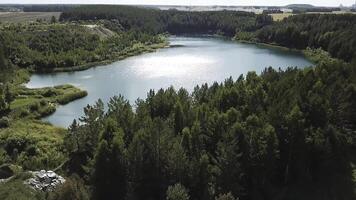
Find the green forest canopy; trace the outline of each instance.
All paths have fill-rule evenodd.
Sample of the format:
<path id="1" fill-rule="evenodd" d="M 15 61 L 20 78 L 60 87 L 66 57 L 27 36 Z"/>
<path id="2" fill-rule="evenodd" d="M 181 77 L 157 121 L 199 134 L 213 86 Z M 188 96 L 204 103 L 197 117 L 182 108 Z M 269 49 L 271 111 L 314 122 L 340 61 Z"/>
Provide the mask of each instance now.
<path id="1" fill-rule="evenodd" d="M 165 32 L 174 33 L 220 33 L 231 37 L 240 32 L 248 33 L 253 40 L 301 49 L 308 47 L 323 48 L 334 56 L 352 62 L 348 63 L 335 60 L 320 63 L 314 68 L 278 70 L 267 68 L 258 76 L 254 71 L 235 80 L 228 78 L 222 83 L 198 85 L 190 95 L 184 88 L 176 90 L 172 88 L 149 91 L 146 99 L 138 99 L 133 106 L 122 96 L 111 97 L 105 112 L 103 102 L 99 100 L 96 104 L 84 108 L 85 115 L 78 122 L 74 121 L 64 138 L 64 142 L 56 145 L 57 151 L 66 156 L 63 172 L 68 178 L 67 184 L 50 194 L 49 199 L 66 199 L 76 197 L 80 199 L 167 199 L 173 200 L 191 199 L 218 200 L 238 198 L 244 200 L 275 199 L 355 199 L 355 189 L 352 171 L 355 160 L 356 102 L 356 70 L 353 61 L 355 57 L 354 42 L 354 16 L 344 15 L 302 15 L 289 18 L 280 22 L 272 22 L 269 16 L 235 12 L 206 12 L 198 13 L 174 11 L 161 11 L 121 6 L 117 7 L 103 6 L 97 11 L 94 6 L 86 6 L 62 13 L 61 20 L 107 20 L 104 26 L 117 33 L 117 46 L 107 47 L 112 41 L 102 39 L 85 31 L 84 27 L 77 25 L 62 26 L 58 24 L 41 25 L 39 31 L 34 32 L 31 26 L 14 25 L 1 32 L 3 54 L 0 53 L 0 66 L 18 65 L 22 67 L 48 67 L 57 62 L 59 67 L 68 57 L 82 55 L 78 62 L 92 62 L 93 54 L 104 55 L 118 49 L 129 47 L 139 42 L 146 44 L 160 42 L 156 34 Z M 32 141 L 20 135 L 8 140 L 1 140 L 0 150 L 0 161 L 7 160 L 15 163 L 18 157 L 25 158 L 27 167 L 36 166 L 36 151 Z M 2 110 L 8 112 L 11 92 L 1 90 Z"/>
<path id="2" fill-rule="evenodd" d="M 137 100 L 134 107 L 121 96 L 114 96 L 108 103 L 108 112 L 103 111 L 104 106 L 100 99 L 95 105 L 84 108 L 85 114 L 80 120 L 80 125 L 74 120 L 65 139 L 65 146 L 69 154 L 67 173 L 80 175 L 91 186 L 94 199 L 114 199 L 125 196 L 129 199 L 164 199 L 167 190 L 167 196 L 178 195 L 193 199 L 214 199 L 221 195 L 245 199 L 355 199 L 350 164 L 354 158 L 356 120 L 356 71 L 354 66 L 340 62 L 321 64 L 314 68 L 299 69 L 291 68 L 284 71 L 277 71 L 269 67 L 259 76 L 253 72 L 234 80 L 230 78 L 221 83 L 198 85 L 190 95 L 184 88 L 177 90 L 171 87 L 165 90 L 149 91 L 146 100 Z"/>
<path id="3" fill-rule="evenodd" d="M 354 36 L 356 33 L 356 15 L 352 14 L 302 14 L 289 17 L 281 21 L 273 22 L 271 16 L 262 14 L 260 15 L 245 12 L 225 11 L 199 12 L 193 12 L 172 10 L 164 11 L 144 8 L 125 6 L 110 6 L 103 5 L 99 6 L 81 6 L 74 9 L 63 12 L 61 16 L 61 21 L 93 20 L 100 19 L 117 20 L 128 30 L 132 29 L 137 30 L 154 33 L 168 32 L 172 34 L 191 33 L 203 33 L 220 34 L 231 37 L 242 32 L 252 36 L 251 40 L 264 43 L 271 43 L 290 48 L 302 49 L 311 48 L 321 48 L 328 52 L 334 57 L 350 62 L 355 60 L 356 44 L 356 40 Z"/>

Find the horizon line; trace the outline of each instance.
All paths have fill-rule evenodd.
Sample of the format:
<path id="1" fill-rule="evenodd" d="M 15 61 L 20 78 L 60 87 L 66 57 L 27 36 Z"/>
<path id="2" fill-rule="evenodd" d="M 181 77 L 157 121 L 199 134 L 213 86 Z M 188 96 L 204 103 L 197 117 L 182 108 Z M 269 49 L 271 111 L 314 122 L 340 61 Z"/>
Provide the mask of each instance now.
<path id="1" fill-rule="evenodd" d="M 210 5 L 204 4 L 189 4 L 191 5 L 185 4 L 144 4 L 136 3 L 138 4 L 113 3 L 0 3 L 0 5 L 118 5 L 137 6 L 183 6 L 194 7 L 198 6 L 205 7 L 219 6 L 234 7 L 286 7 L 290 5 L 310 5 L 314 7 L 325 7 L 336 8 L 341 6 L 329 6 L 325 5 L 325 6 L 320 5 L 306 4 L 296 4 L 276 5 L 235 5 L 229 4 L 231 5 L 215 4 L 208 4 Z M 345 6 L 343 7 L 352 7 L 352 5 L 348 6 L 343 5 Z"/>

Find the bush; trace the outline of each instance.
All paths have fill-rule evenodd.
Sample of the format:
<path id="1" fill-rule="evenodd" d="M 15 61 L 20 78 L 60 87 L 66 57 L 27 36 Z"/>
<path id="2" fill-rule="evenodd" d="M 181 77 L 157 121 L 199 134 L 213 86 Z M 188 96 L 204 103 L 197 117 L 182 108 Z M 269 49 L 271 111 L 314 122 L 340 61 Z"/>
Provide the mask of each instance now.
<path id="1" fill-rule="evenodd" d="M 4 149 L 2 148 L 0 148 L 0 165 L 7 163 L 9 163 L 11 160 Z"/>
<path id="2" fill-rule="evenodd" d="M 49 103 L 45 100 L 41 100 L 40 103 L 41 106 L 44 106 L 48 104 Z"/>
<path id="3" fill-rule="evenodd" d="M 49 115 L 55 112 L 56 108 L 54 106 L 48 105 L 50 106 L 45 106 L 45 107 L 40 109 L 39 112 L 40 113 L 40 117 L 44 117 Z"/>
<path id="4" fill-rule="evenodd" d="M 87 190 L 83 182 L 79 177 L 74 175 L 66 180 L 66 182 L 52 193 L 50 194 L 49 199 L 50 200 L 89 200 L 89 195 Z"/>
<path id="5" fill-rule="evenodd" d="M 231 193 L 226 193 L 228 194 L 224 194 L 217 196 L 219 197 L 214 198 L 217 200 L 239 200 L 239 198 L 235 198 Z"/>
<path id="6" fill-rule="evenodd" d="M 1 166 L 0 167 L 0 179 L 5 179 L 10 177 L 14 175 L 14 171 L 11 169 L 10 165 L 3 165 Z"/>
<path id="7" fill-rule="evenodd" d="M 166 199 L 169 200 L 189 200 L 190 198 L 188 193 L 185 187 L 179 183 L 178 183 L 173 186 L 169 186 L 167 190 L 167 195 Z"/>
<path id="8" fill-rule="evenodd" d="M 256 42 L 256 37 L 254 33 L 248 32 L 237 32 L 234 38 L 236 40 L 248 41 L 252 42 Z"/>
<path id="9" fill-rule="evenodd" d="M 34 103 L 30 105 L 29 104 L 29 109 L 33 112 L 34 111 L 38 111 L 40 106 L 38 102 L 36 102 Z"/>
<path id="10" fill-rule="evenodd" d="M 10 121 L 8 117 L 2 117 L 0 120 L 0 128 L 5 128 L 9 127 L 10 123 Z"/>
<path id="11" fill-rule="evenodd" d="M 29 115 L 29 111 L 27 109 L 23 108 L 22 107 L 19 111 L 21 119 L 22 118 L 23 118 Z"/>
<path id="12" fill-rule="evenodd" d="M 57 93 L 54 89 L 50 88 L 48 90 L 47 88 L 43 94 L 44 97 L 52 97 L 57 95 Z"/>
<path id="13" fill-rule="evenodd" d="M 15 179 L 10 181 L 5 184 L 0 184 L 0 199 L 5 200 L 44 200 L 44 193 L 42 193 L 35 191 L 24 184 L 23 185 L 23 180 L 19 179 Z"/>
<path id="14" fill-rule="evenodd" d="M 64 104 L 68 103 L 74 100 L 87 96 L 87 92 L 85 91 L 80 91 L 78 92 L 66 94 L 58 98 L 57 101 L 58 103 L 63 105 Z"/>

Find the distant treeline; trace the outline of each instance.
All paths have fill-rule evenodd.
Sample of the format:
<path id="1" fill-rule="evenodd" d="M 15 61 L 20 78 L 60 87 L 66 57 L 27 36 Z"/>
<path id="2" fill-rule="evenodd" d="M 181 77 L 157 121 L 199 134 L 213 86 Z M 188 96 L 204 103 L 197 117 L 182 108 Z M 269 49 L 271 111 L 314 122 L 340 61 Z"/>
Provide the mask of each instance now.
<path id="1" fill-rule="evenodd" d="M 9 11 L 14 12 L 14 11 L 33 12 L 61 12 L 69 10 L 79 6 L 80 5 L 72 4 L 27 4 L 1 4 L 0 7 L 0 11 Z"/>
<path id="2" fill-rule="evenodd" d="M 71 5 L 65 4 L 54 4 L 50 5 L 43 4 L 39 5 L 19 5 L 17 6 L 15 5 L 11 7 L 22 9 L 25 12 L 63 12 L 74 8 L 79 6 L 80 5 L 69 4 Z"/>
<path id="3" fill-rule="evenodd" d="M 117 19 L 125 29 L 129 30 L 132 29 L 153 33 L 157 33 L 168 32 L 173 34 L 186 33 L 209 33 L 213 34 L 218 33 L 227 36 L 234 36 L 237 30 L 249 31 L 253 31 L 272 23 L 272 17 L 265 15 L 256 15 L 252 13 L 231 11 L 194 12 L 172 10 L 164 11 L 152 9 L 129 6 L 111 6 L 106 5 L 94 6 L 91 5 L 87 6 L 81 6 L 72 10 L 66 11 L 61 14 L 60 20 L 65 21 L 90 20 L 103 19 Z"/>
<path id="4" fill-rule="evenodd" d="M 110 6 L 103 5 L 99 6 L 81 6 L 65 12 L 61 14 L 60 20 L 65 21 L 91 20 L 104 19 L 111 20 L 115 19 L 127 30 L 137 30 L 142 32 L 157 33 L 168 32 L 172 34 L 192 33 L 197 34 L 201 33 L 208 34 L 218 34 L 230 37 L 237 35 L 240 39 L 266 43 L 272 43 L 290 48 L 305 49 L 308 47 L 315 48 L 321 48 L 328 52 L 334 57 L 350 62 L 355 58 L 356 46 L 356 16 L 349 14 L 342 14 L 338 15 L 330 14 L 326 15 L 320 14 L 302 14 L 290 17 L 279 22 L 273 22 L 271 17 L 265 14 L 257 15 L 253 13 L 230 11 L 194 12 L 172 10 L 164 11 L 139 7 L 127 6 Z M 336 10 L 332 8 L 325 8 L 329 10 Z"/>
<path id="5" fill-rule="evenodd" d="M 267 43 L 275 43 L 282 46 L 299 49 L 305 49 L 306 47 L 317 48 L 321 47 L 323 49 L 327 51 L 334 57 L 350 62 L 356 60 L 356 15 L 350 14 L 339 14 L 341 15 L 333 14 L 304 14 L 302 15 L 298 15 L 292 16 L 283 20 L 264 27 L 256 32 L 257 41 Z"/>
<path id="6" fill-rule="evenodd" d="M 299 13 L 316 12 L 330 13 L 336 11 L 341 11 L 341 9 L 339 8 L 334 8 L 320 7 L 316 7 L 314 8 L 293 8 L 293 13 L 297 14 Z"/>

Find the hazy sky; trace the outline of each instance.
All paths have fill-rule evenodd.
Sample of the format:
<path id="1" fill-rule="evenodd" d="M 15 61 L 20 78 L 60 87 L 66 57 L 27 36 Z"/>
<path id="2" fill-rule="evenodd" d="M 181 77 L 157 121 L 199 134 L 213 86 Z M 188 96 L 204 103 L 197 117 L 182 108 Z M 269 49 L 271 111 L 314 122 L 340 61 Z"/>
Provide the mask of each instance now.
<path id="1" fill-rule="evenodd" d="M 321 6 L 338 6 L 342 4 L 346 6 L 349 6 L 355 3 L 355 0 L 288 0 L 290 1 L 282 0 L 267 0 L 269 1 L 263 0 L 0 0 L 0 3 L 7 3 L 30 4 L 46 4 L 44 3 L 51 4 L 68 4 L 66 3 L 75 4 L 143 4 L 176 5 L 257 5 L 276 6 L 280 6 L 290 4 L 301 4 L 299 3 L 311 4 Z"/>

